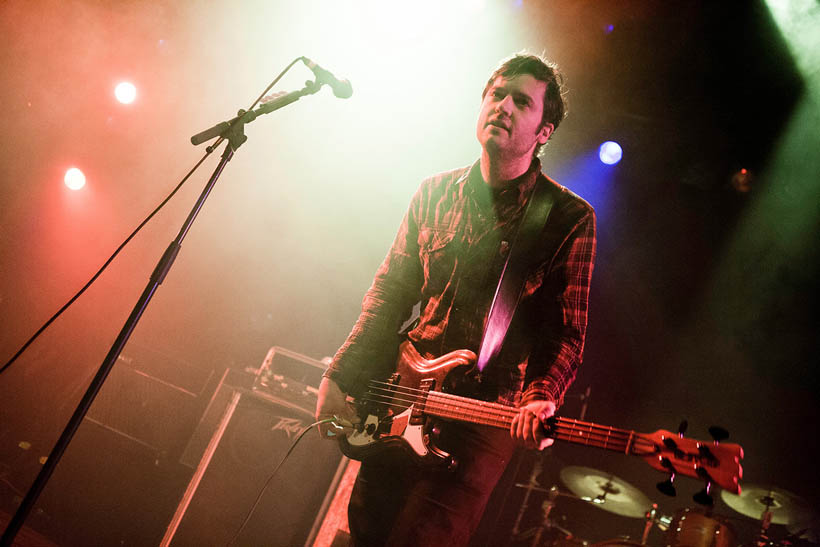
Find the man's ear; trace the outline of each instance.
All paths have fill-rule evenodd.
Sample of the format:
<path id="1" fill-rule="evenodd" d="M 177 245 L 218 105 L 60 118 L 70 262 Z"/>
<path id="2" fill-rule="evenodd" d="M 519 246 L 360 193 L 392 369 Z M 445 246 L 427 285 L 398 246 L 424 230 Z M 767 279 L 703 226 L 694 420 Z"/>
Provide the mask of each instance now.
<path id="1" fill-rule="evenodd" d="M 543 125 L 540 130 L 537 139 L 538 143 L 542 145 L 545 144 L 554 130 L 554 125 L 550 123 Z"/>

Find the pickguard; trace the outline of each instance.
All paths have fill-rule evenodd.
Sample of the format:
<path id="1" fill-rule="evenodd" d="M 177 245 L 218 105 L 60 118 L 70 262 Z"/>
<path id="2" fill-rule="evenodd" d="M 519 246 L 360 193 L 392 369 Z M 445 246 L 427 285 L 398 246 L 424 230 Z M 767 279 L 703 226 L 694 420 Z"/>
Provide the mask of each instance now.
<path id="1" fill-rule="evenodd" d="M 410 406 L 402 412 L 392 417 L 389 433 L 382 431 L 379 417 L 370 413 L 364 421 L 361 430 L 357 430 L 347 436 L 347 443 L 353 447 L 359 448 L 384 441 L 386 437 L 401 437 L 419 457 L 426 457 L 430 452 L 426 443 L 423 424 L 410 425 L 410 418 L 414 406 Z"/>

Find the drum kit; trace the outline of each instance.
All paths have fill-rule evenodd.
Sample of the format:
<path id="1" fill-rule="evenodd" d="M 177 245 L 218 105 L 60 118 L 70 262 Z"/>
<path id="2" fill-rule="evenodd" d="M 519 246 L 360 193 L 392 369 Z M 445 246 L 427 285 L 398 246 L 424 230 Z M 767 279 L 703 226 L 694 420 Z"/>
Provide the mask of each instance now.
<path id="1" fill-rule="evenodd" d="M 636 487 L 610 473 L 587 467 L 571 466 L 561 470 L 560 477 L 569 492 L 563 491 L 557 485 L 545 490 L 533 483 L 515 485 L 526 489 L 525 506 L 532 491 L 539 491 L 549 494 L 543 505 L 543 522 L 534 532 L 518 534 L 522 515 L 514 525 L 513 536 L 524 539 L 532 546 L 577 547 L 640 546 L 651 545 L 647 541 L 651 530 L 656 526 L 662 533 L 664 546 L 671 547 L 788 547 L 817 545 L 818 517 L 805 501 L 796 495 L 779 488 L 746 484 L 739 496 L 722 490 L 720 497 L 728 507 L 743 517 L 727 517 L 714 513 L 711 507 L 687 508 L 668 516 L 660 513 L 657 505 Z M 642 536 L 636 541 L 628 539 L 613 539 L 600 542 L 582 541 L 549 516 L 560 498 L 570 498 L 583 501 L 604 511 L 627 518 L 645 519 Z M 756 524 L 745 520 L 760 532 L 747 543 L 740 543 L 731 521 L 744 519 L 755 519 Z M 773 540 L 769 538 L 769 527 L 773 524 L 785 525 L 788 534 Z"/>

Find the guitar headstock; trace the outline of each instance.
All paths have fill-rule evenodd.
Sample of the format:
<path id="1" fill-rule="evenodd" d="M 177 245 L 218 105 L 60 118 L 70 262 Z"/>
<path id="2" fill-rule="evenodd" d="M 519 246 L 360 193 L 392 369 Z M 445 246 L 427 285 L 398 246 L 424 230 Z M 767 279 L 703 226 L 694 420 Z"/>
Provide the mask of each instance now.
<path id="1" fill-rule="evenodd" d="M 662 429 L 642 437 L 654 444 L 654 449 L 650 453 L 640 454 L 652 467 L 660 471 L 670 474 L 670 479 L 663 483 L 659 483 L 658 488 L 667 495 L 675 495 L 672 483 L 676 473 L 703 480 L 707 487 L 696 495 L 696 501 L 707 504 L 710 502 L 708 494 L 711 485 L 715 484 L 732 493 L 739 494 L 741 490 L 739 482 L 742 477 L 742 467 L 740 463 L 744 456 L 742 446 L 731 443 L 721 443 L 716 435 L 716 440 L 707 442 L 683 437 L 682 433 L 673 433 Z"/>

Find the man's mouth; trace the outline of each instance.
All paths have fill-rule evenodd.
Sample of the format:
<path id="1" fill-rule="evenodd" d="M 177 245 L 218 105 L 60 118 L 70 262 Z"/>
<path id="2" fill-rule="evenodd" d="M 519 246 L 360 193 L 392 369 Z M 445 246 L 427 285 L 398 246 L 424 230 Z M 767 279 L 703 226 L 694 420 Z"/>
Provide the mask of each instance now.
<path id="1" fill-rule="evenodd" d="M 486 125 L 500 128 L 508 132 L 509 132 L 509 130 L 508 126 L 504 123 L 498 120 L 489 120 Z"/>

